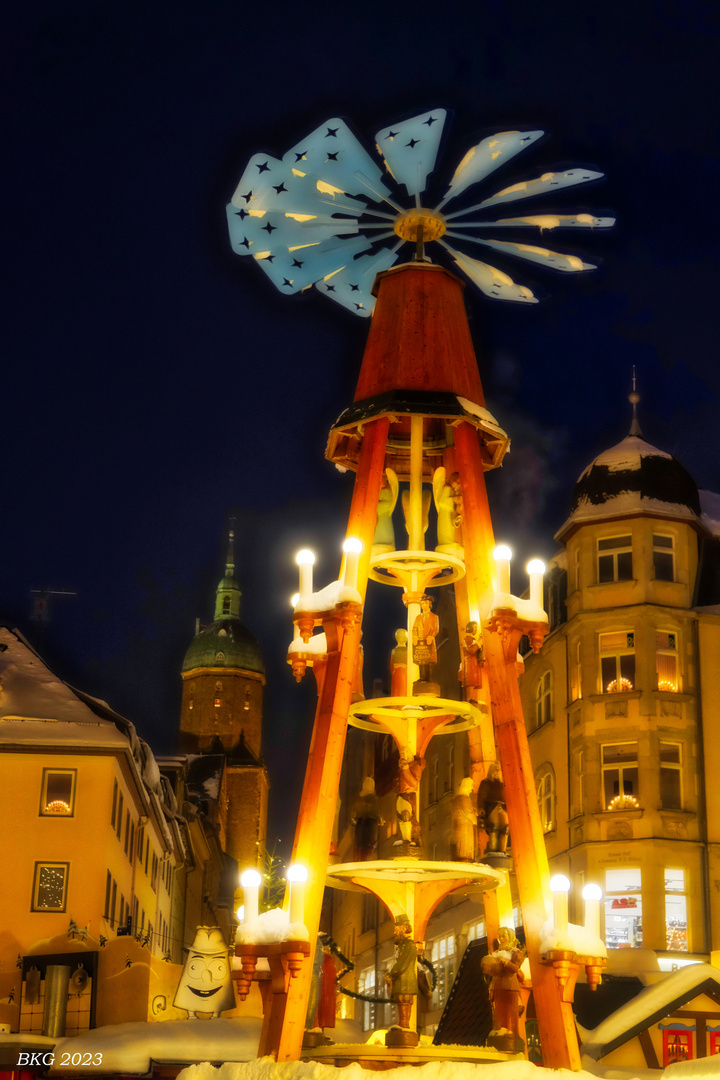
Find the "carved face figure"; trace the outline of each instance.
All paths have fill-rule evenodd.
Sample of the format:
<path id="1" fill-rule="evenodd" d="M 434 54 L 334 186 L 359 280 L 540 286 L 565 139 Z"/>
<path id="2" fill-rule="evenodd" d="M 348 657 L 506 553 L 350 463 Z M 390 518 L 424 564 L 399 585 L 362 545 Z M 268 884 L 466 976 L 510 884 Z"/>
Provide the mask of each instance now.
<path id="1" fill-rule="evenodd" d="M 188 955 L 173 1004 L 190 1012 L 219 1013 L 234 1008 L 235 1003 L 227 951 L 220 930 L 216 928 L 198 928 L 198 933 Z"/>

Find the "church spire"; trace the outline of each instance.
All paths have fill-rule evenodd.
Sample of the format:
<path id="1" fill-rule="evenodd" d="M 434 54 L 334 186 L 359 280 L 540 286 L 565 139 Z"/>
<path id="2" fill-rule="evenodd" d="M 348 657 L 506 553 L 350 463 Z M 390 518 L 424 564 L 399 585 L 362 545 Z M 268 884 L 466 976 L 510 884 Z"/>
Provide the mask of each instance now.
<path id="1" fill-rule="evenodd" d="M 226 561 L 225 574 L 219 583 L 216 591 L 215 620 L 239 618 L 241 591 L 235 577 L 234 532 L 231 528 L 228 535 L 228 548 Z"/>
<path id="2" fill-rule="evenodd" d="M 640 396 L 636 389 L 636 374 L 635 365 L 633 365 L 632 384 L 632 391 L 628 397 L 629 402 L 633 405 L 633 417 L 629 433 L 629 436 L 634 436 L 642 438 L 642 434 L 637 415 L 637 406 L 640 400 Z"/>

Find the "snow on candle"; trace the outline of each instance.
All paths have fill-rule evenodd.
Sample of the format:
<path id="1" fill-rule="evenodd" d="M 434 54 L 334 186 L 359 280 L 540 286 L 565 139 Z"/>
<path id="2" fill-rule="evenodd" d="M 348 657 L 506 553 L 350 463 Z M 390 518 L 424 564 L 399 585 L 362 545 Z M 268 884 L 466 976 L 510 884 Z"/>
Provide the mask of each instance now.
<path id="1" fill-rule="evenodd" d="M 512 552 L 510 548 L 504 545 L 499 545 L 494 549 L 493 556 L 496 562 L 497 572 L 497 592 L 500 593 L 510 594 L 511 590 L 510 585 L 510 561 L 512 557 Z"/>
<path id="2" fill-rule="evenodd" d="M 289 884 L 289 921 L 291 925 L 297 923 L 304 924 L 304 895 L 305 883 L 308 877 L 308 870 L 300 864 L 293 864 L 288 868 L 286 876 Z"/>
<path id="3" fill-rule="evenodd" d="M 254 922 L 258 917 L 259 889 L 262 880 L 258 870 L 250 869 L 244 872 L 241 876 L 240 883 L 244 890 L 244 922 Z"/>
<path id="4" fill-rule="evenodd" d="M 560 933 L 566 933 L 568 929 L 568 893 L 570 886 L 568 878 L 563 875 L 555 875 L 550 881 L 550 888 L 553 894 L 553 920 L 555 930 Z"/>
<path id="5" fill-rule="evenodd" d="M 529 598 L 531 602 L 541 608 L 543 608 L 543 579 L 546 569 L 545 564 L 539 559 L 533 559 L 528 564 L 526 569 L 529 576 L 530 590 Z"/>
<path id="6" fill-rule="evenodd" d="M 299 592 L 301 597 L 306 597 L 311 595 L 313 591 L 313 565 L 315 561 L 314 553 L 307 549 L 304 549 L 296 554 L 296 562 L 299 567 Z"/>
<path id="7" fill-rule="evenodd" d="M 363 547 L 362 543 L 358 538 L 352 537 L 348 537 L 343 544 L 343 550 L 345 554 L 345 563 L 343 579 L 343 583 L 346 587 L 357 588 L 357 583 L 359 556 Z"/>
<path id="8" fill-rule="evenodd" d="M 583 889 L 582 894 L 585 904 L 585 909 L 584 926 L 587 931 L 597 937 L 600 937 L 600 902 L 603 896 L 602 889 L 598 885 L 590 883 Z"/>

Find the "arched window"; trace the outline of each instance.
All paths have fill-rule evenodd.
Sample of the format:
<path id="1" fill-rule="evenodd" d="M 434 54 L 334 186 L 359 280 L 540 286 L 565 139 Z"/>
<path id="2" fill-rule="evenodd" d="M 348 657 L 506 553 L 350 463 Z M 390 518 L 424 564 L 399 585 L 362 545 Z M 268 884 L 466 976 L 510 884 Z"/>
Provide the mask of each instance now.
<path id="1" fill-rule="evenodd" d="M 549 764 L 541 767 L 539 779 L 537 786 L 537 795 L 543 833 L 551 832 L 555 827 L 555 777 L 553 769 Z"/>
<path id="2" fill-rule="evenodd" d="M 250 684 L 246 682 L 245 688 L 245 692 L 244 711 L 250 711 Z"/>
<path id="3" fill-rule="evenodd" d="M 215 690 L 214 707 L 217 708 L 221 707 L 222 701 L 221 695 L 222 691 L 222 683 L 218 680 L 215 685 Z"/>
<path id="4" fill-rule="evenodd" d="M 536 691 L 535 708 L 535 728 L 538 728 L 552 719 L 552 674 L 549 669 L 541 677 L 538 683 Z"/>
<path id="5" fill-rule="evenodd" d="M 222 609 L 224 614 L 228 614 L 230 612 L 230 608 L 231 600 L 229 596 L 225 596 L 223 599 L 223 605 Z"/>

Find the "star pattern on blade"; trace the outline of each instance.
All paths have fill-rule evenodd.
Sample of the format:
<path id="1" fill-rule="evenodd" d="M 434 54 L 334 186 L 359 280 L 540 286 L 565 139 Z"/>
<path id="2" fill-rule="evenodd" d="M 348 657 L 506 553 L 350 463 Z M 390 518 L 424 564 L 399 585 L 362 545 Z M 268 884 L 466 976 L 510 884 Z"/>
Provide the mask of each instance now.
<path id="1" fill-rule="evenodd" d="M 398 262 L 404 243 L 415 245 L 418 231 L 447 259 L 489 297 L 527 303 L 537 302 L 530 287 L 515 282 L 501 266 L 516 260 L 567 273 L 587 271 L 595 265 L 572 253 L 550 250 L 536 239 L 551 230 L 608 228 L 615 219 L 586 213 L 562 214 L 551 211 L 515 216 L 498 216 L 497 210 L 521 200 L 551 198 L 558 192 L 598 179 L 603 174 L 582 168 L 536 174 L 532 179 L 513 180 L 506 167 L 545 133 L 541 131 L 504 131 L 482 139 L 462 156 L 441 199 L 427 197 L 447 119 L 446 110 L 436 108 L 376 132 L 374 158 L 341 118 L 330 118 L 279 158 L 255 153 L 248 163 L 227 209 L 231 245 L 236 253 L 254 259 L 278 289 L 286 293 L 298 293 L 313 286 L 353 313 L 369 318 L 375 305 L 372 289 L 376 275 Z M 474 189 L 503 167 L 509 182 L 473 202 Z M 475 257 L 478 247 L 484 250 L 499 267 Z M 518 239 L 507 239 L 507 230 L 518 230 Z"/>

